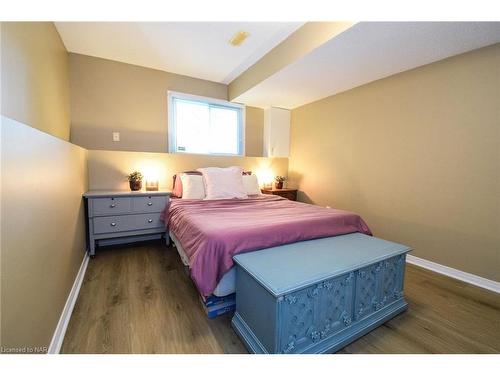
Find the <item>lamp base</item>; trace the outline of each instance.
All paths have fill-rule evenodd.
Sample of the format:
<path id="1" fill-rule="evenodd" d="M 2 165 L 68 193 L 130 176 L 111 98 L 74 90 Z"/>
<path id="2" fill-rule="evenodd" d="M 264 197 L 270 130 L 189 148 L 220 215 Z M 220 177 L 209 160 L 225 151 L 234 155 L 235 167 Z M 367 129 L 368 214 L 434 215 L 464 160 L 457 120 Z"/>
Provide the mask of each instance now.
<path id="1" fill-rule="evenodd" d="M 158 191 L 159 189 L 158 190 L 159 185 L 158 181 L 146 181 L 146 191 Z"/>

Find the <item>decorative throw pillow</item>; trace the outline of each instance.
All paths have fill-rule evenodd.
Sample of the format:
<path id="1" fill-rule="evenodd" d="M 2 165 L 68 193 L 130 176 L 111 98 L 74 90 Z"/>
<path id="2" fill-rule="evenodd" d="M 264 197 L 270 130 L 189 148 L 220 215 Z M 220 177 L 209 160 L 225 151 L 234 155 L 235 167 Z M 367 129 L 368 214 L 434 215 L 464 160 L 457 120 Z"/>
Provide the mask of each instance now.
<path id="1" fill-rule="evenodd" d="M 259 185 L 258 180 L 256 175 L 243 175 L 243 182 L 247 195 L 258 195 L 262 194 Z"/>
<path id="2" fill-rule="evenodd" d="M 179 173 L 173 176 L 173 180 L 172 195 L 174 197 L 181 198 L 182 196 L 182 181 L 180 176 L 182 173 L 190 175 L 195 175 L 202 176 L 201 172 L 195 171 L 184 171 L 186 172 Z"/>
<path id="3" fill-rule="evenodd" d="M 180 177 L 182 184 L 182 199 L 204 199 L 206 195 L 205 192 L 203 177 L 202 175 L 197 175 L 182 173 Z"/>
<path id="4" fill-rule="evenodd" d="M 206 199 L 219 199 L 242 198 L 247 198 L 247 194 L 243 184 L 242 167 L 232 167 L 224 168 L 210 167 L 208 168 L 201 168 L 197 170 L 202 173 L 205 185 Z"/>

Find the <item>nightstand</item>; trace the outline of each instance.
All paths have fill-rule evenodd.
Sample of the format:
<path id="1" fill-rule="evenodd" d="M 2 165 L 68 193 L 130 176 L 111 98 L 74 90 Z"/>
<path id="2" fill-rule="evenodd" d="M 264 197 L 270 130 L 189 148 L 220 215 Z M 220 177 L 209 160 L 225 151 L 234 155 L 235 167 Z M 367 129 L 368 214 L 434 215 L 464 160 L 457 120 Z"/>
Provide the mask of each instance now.
<path id="1" fill-rule="evenodd" d="M 166 191 L 90 191 L 84 194 L 86 210 L 88 251 L 90 256 L 95 256 L 96 245 L 111 245 L 164 237 L 168 245 L 168 234 L 164 222 L 159 219 L 169 200 L 170 192 Z"/>
<path id="2" fill-rule="evenodd" d="M 294 201 L 298 200 L 297 199 L 297 189 L 286 188 L 280 189 L 276 189 L 272 188 L 274 189 L 261 189 L 261 192 L 264 194 L 278 195 L 285 198 Z"/>

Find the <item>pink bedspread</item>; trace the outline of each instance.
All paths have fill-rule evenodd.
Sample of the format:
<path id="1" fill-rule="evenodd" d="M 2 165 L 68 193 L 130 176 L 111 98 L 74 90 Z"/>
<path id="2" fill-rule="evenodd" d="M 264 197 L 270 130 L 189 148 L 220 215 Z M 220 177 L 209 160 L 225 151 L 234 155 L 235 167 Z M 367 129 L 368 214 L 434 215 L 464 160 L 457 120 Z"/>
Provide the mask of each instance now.
<path id="1" fill-rule="evenodd" d="M 350 212 L 291 201 L 277 196 L 265 195 L 247 199 L 199 200 L 190 200 L 174 199 L 166 208 L 164 214 L 165 222 L 179 240 L 189 259 L 191 276 L 202 295 L 207 296 L 211 294 L 224 274 L 233 266 L 232 257 L 239 253 L 281 245 L 294 242 L 357 232 L 371 235 L 369 228 L 360 216 Z"/>

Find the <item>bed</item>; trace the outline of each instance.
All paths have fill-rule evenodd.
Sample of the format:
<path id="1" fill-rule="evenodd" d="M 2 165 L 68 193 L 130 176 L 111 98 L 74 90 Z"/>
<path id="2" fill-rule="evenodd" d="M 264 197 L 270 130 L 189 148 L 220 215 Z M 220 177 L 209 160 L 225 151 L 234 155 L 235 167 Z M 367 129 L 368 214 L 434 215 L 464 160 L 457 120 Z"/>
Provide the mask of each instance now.
<path id="1" fill-rule="evenodd" d="M 334 236 L 356 232 L 371 235 L 370 229 L 359 215 L 346 211 L 291 201 L 278 196 L 266 195 L 259 195 L 241 199 L 224 199 L 214 200 L 192 199 L 172 199 L 164 213 L 164 219 L 181 258 L 184 264 L 189 267 L 191 277 L 201 296 L 206 297 L 213 295 L 222 296 L 234 293 L 235 284 L 233 255 L 296 242 Z"/>
<path id="2" fill-rule="evenodd" d="M 410 249 L 405 246 L 373 237 L 371 231 L 360 216 L 351 212 L 292 201 L 275 195 L 249 194 L 260 191 L 255 177 L 242 177 L 242 170 L 231 166 L 227 171 L 217 168 L 212 172 L 203 170 L 203 176 L 182 174 L 183 198 L 171 200 L 162 215 L 183 262 L 188 268 L 208 317 L 214 317 L 227 312 L 234 312 L 231 324 L 251 353 L 316 353 L 333 352 L 405 310 L 407 306 L 403 293 L 405 256 Z"/>

